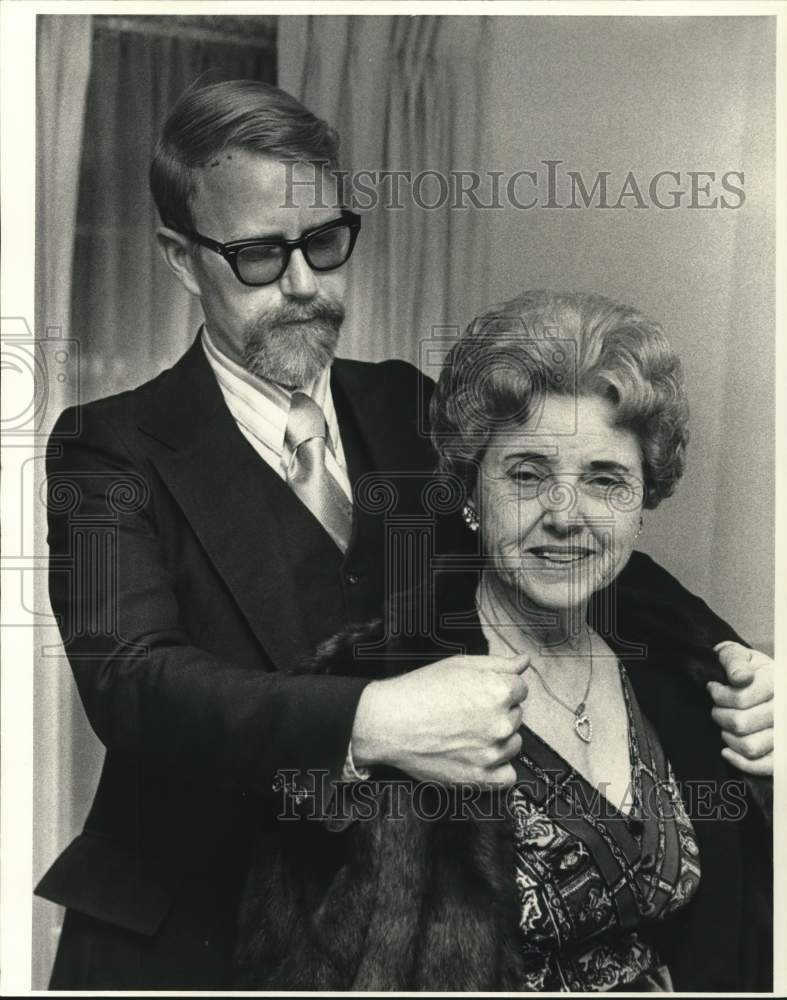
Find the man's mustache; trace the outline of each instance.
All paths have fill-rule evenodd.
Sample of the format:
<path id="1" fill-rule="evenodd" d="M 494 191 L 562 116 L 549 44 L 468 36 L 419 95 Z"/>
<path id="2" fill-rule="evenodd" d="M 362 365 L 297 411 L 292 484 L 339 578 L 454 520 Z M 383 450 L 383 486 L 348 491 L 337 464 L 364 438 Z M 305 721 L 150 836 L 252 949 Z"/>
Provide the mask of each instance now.
<path id="1" fill-rule="evenodd" d="M 287 303 L 265 318 L 265 326 L 275 326 L 287 324 L 296 324 L 323 323 L 329 326 L 340 326 L 345 317 L 345 309 L 341 304 L 327 300 L 315 300 L 307 304 Z"/>

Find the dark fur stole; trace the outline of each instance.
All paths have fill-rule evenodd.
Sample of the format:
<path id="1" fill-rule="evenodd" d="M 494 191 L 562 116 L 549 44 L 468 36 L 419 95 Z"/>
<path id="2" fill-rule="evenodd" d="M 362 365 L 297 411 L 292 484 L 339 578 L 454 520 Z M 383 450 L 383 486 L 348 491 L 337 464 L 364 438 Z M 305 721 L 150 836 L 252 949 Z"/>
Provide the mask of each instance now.
<path id="1" fill-rule="evenodd" d="M 285 830 L 257 840 L 239 918 L 236 985 L 254 989 L 401 991 L 521 990 L 524 970 L 519 941 L 512 830 L 502 801 L 495 803 L 490 792 L 477 800 L 471 810 L 463 809 L 455 793 L 427 784 L 418 786 L 399 775 L 400 780 L 367 783 L 363 815 L 338 832 L 319 821 L 290 822 Z M 389 659 L 355 661 L 351 652 L 358 642 L 371 642 L 383 635 L 380 622 L 330 639 L 304 667 L 311 672 L 348 673 L 347 662 L 355 662 L 355 671 L 377 676 L 402 672 L 402 663 Z M 418 795 L 418 810 L 413 808 L 413 795 Z"/>

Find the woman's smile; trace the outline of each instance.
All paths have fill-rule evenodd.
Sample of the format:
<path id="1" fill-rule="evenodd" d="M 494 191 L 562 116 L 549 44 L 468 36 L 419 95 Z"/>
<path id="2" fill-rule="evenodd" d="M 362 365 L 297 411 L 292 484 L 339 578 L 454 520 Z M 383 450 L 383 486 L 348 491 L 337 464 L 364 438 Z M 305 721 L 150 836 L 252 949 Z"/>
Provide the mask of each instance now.
<path id="1" fill-rule="evenodd" d="M 528 548 L 526 554 L 534 557 L 541 562 L 560 567 L 570 566 L 586 560 L 595 555 L 595 551 L 587 547 L 581 546 L 547 544 Z"/>

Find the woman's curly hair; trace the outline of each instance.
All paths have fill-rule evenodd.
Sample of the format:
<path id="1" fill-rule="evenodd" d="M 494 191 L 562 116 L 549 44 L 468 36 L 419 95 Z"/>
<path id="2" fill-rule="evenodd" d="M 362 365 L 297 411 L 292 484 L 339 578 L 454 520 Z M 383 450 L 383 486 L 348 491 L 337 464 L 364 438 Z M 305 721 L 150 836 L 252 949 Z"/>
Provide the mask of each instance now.
<path id="1" fill-rule="evenodd" d="M 432 439 L 439 457 L 438 471 L 459 476 L 470 494 L 474 489 L 478 466 L 491 435 L 502 428 L 516 426 L 535 415 L 547 394 L 601 396 L 616 407 L 618 425 L 634 432 L 640 444 L 644 473 L 645 507 L 654 508 L 673 492 L 684 470 L 688 433 L 688 405 L 680 362 L 659 325 L 635 309 L 598 295 L 537 290 L 525 291 L 508 301 L 491 307 L 472 321 L 447 357 L 431 402 Z"/>

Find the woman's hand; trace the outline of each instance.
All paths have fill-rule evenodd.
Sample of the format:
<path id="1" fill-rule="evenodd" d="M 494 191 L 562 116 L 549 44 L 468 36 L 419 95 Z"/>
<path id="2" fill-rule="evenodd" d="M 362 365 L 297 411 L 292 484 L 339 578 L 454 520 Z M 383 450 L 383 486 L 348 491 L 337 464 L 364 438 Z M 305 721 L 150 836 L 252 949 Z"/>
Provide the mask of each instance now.
<path id="1" fill-rule="evenodd" d="M 743 772 L 754 775 L 769 776 L 773 775 L 773 717 L 774 661 L 764 653 L 747 648 L 736 642 L 727 641 L 714 647 L 729 683 L 708 682 L 707 687 L 715 706 L 712 710 L 712 717 L 722 730 L 722 738 L 727 745 L 721 754 L 733 765 Z"/>

